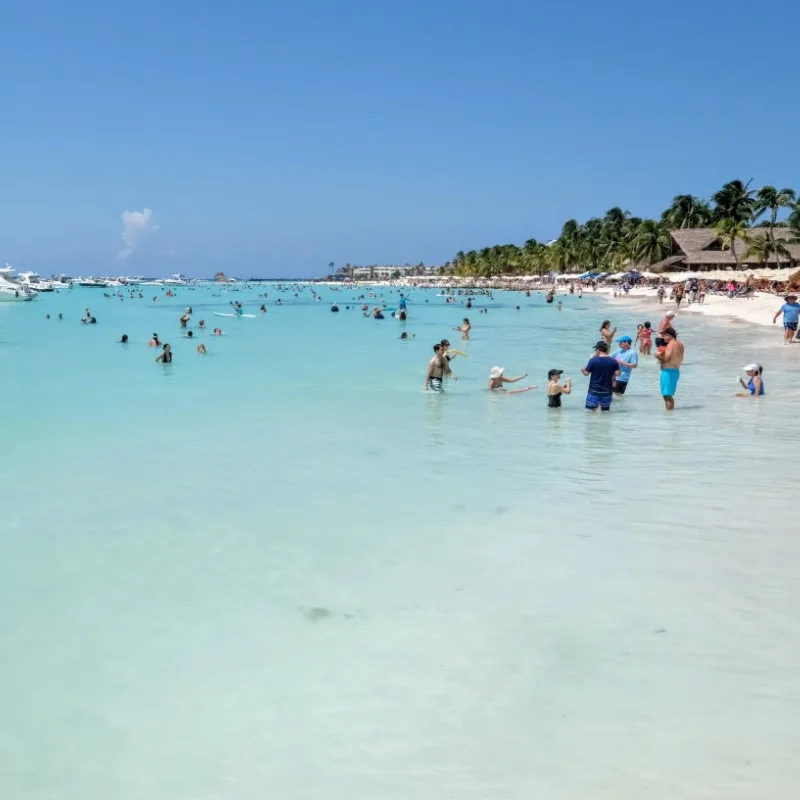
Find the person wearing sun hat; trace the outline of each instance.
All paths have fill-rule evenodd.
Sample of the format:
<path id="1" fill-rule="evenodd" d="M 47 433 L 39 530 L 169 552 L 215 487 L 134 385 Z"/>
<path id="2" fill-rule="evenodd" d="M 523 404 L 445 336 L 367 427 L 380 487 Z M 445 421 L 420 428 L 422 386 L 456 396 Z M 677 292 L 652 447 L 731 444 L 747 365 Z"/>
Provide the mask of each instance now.
<path id="1" fill-rule="evenodd" d="M 504 383 L 515 383 L 527 377 L 527 373 L 521 376 L 514 378 L 508 378 L 504 376 L 504 367 L 496 366 L 490 370 L 489 382 L 488 386 L 489 390 L 496 390 L 505 391 Z M 533 386 L 525 389 L 511 391 L 527 391 L 538 387 Z"/>
<path id="2" fill-rule="evenodd" d="M 798 324 L 800 321 L 800 305 L 797 301 L 797 296 L 793 294 L 789 294 L 784 297 L 784 304 L 775 314 L 773 320 L 774 325 L 777 321 L 778 317 L 783 313 L 784 335 L 784 344 L 791 342 L 798 329 Z"/>
<path id="3" fill-rule="evenodd" d="M 743 367 L 743 371 L 747 374 L 750 382 L 746 383 L 740 377 L 740 385 L 747 391 L 737 393 L 736 397 L 756 397 L 765 395 L 765 389 L 762 377 L 763 368 L 760 364 L 752 363 Z"/>
<path id="4" fill-rule="evenodd" d="M 625 393 L 633 369 L 638 368 L 638 355 L 632 347 L 632 339 L 628 335 L 620 337 L 617 341 L 619 348 L 612 355 L 619 366 L 620 372 L 614 383 L 613 390 L 614 394 L 621 395 Z"/>

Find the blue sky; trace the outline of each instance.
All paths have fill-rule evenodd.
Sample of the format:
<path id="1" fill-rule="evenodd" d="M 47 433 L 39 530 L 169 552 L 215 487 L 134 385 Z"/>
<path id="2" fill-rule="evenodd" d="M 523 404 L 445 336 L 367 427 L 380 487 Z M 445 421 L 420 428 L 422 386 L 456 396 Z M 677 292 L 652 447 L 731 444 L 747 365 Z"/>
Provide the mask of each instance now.
<path id="1" fill-rule="evenodd" d="M 441 263 L 460 249 L 556 236 L 565 218 L 585 219 L 617 204 L 640 216 L 659 214 L 677 192 L 708 196 L 732 178 L 800 187 L 796 59 L 791 32 L 800 30 L 798 3 L 778 0 L 770 5 L 766 31 L 752 3 L 678 0 L 666 5 L 578 0 L 570 4 L 524 2 L 315 0 L 170 3 L 46 2 L 11 4 L 0 0 L 2 37 L 0 99 L 0 260 L 42 272 L 208 275 L 219 269 L 235 275 L 319 275 L 329 263 Z"/>

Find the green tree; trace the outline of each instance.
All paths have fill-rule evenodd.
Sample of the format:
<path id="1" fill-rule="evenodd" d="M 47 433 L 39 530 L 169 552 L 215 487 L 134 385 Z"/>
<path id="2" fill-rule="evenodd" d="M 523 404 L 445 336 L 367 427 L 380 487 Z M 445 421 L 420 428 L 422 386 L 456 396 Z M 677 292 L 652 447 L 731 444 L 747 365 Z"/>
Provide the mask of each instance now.
<path id="1" fill-rule="evenodd" d="M 740 262 L 736 249 L 736 243 L 737 239 L 744 239 L 747 230 L 747 226 L 745 222 L 731 218 L 725 218 L 717 222 L 715 228 L 723 243 L 724 248 L 730 248 L 737 267 L 739 266 Z"/>
<path id="2" fill-rule="evenodd" d="M 729 219 L 746 224 L 752 219 L 755 203 L 753 191 L 749 189 L 750 183 L 745 184 L 738 179 L 725 184 L 712 198 L 715 205 L 713 213 L 715 222 Z"/>
<path id="3" fill-rule="evenodd" d="M 661 220 L 669 229 L 695 228 L 705 227 L 712 223 L 712 214 L 709 204 L 705 201 L 689 194 L 675 196 L 670 207 L 662 213 Z"/>
<path id="4" fill-rule="evenodd" d="M 780 265 L 780 258 L 784 256 L 787 260 L 791 260 L 791 253 L 783 243 L 773 241 L 767 234 L 760 234 L 752 237 L 745 235 L 746 246 L 743 257 L 747 261 L 753 259 L 764 266 L 769 260 L 774 254 L 777 265 Z"/>
<path id="5" fill-rule="evenodd" d="M 781 208 L 792 208 L 796 201 L 796 195 L 793 189 L 787 188 L 777 190 L 774 186 L 766 185 L 757 192 L 754 210 L 754 221 L 769 210 L 770 215 L 768 224 L 769 230 L 769 239 L 772 245 L 771 249 L 776 257 L 777 266 L 780 267 L 780 260 L 782 253 L 779 252 L 774 233 L 777 221 L 777 216 Z M 781 248 L 787 252 L 785 247 Z"/>
<path id="6" fill-rule="evenodd" d="M 667 228 L 654 220 L 644 220 L 639 225 L 632 240 L 631 253 L 637 264 L 649 265 L 665 258 L 670 248 L 670 238 Z"/>

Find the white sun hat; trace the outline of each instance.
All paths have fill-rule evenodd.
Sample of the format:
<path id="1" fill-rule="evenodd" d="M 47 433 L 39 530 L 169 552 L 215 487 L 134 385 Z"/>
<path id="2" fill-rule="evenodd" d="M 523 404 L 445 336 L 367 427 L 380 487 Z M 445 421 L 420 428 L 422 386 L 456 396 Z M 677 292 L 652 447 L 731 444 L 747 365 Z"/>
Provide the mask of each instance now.
<path id="1" fill-rule="evenodd" d="M 491 369 L 490 374 L 490 379 L 496 379 L 503 376 L 504 371 L 503 367 L 496 366 Z"/>

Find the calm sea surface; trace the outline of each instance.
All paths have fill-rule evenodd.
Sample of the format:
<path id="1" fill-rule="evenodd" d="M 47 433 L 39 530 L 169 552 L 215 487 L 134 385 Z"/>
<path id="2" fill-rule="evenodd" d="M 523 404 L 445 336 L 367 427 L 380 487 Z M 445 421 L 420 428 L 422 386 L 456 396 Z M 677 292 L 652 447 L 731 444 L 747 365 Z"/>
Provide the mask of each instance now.
<path id="1" fill-rule="evenodd" d="M 655 363 L 643 363 L 610 414 L 591 416 L 583 410 L 586 381 L 580 374 L 605 317 L 631 336 L 644 316 L 594 297 L 565 298 L 561 313 L 539 296 L 497 294 L 468 312 L 431 292 L 412 292 L 408 322 L 372 321 L 344 308 L 360 290 L 319 289 L 324 302 L 267 287 L 231 292 L 181 288 L 174 299 L 146 286 L 143 299 L 109 299 L 99 290 L 62 291 L 26 304 L 0 304 L 0 382 L 4 423 L 0 443 L 0 797 L 18 800 L 233 800 L 575 798 L 797 798 L 800 794 L 800 537 L 795 486 L 800 425 L 800 348 L 779 345 L 781 331 L 678 317 L 687 355 L 674 415 L 664 413 Z M 452 361 L 458 379 L 442 397 L 421 392 L 432 344 L 445 336 L 470 356 Z M 485 382 L 494 364 L 512 376 L 528 372 L 541 390 L 515 396 L 488 395 Z M 754 360 L 763 363 L 768 396 L 759 401 L 734 400 L 740 366 Z M 544 388 L 551 366 L 575 377 L 575 390 L 560 412 L 547 412 Z M 227 335 L 195 334 L 209 349 L 203 358 L 181 334 L 177 319 L 185 306 Z M 146 343 L 154 330 L 175 349 L 171 367 L 156 365 Z M 256 319 L 219 318 L 234 298 Z M 452 329 L 467 312 L 475 328 L 467 344 Z M 99 321 L 95 327 L 78 323 L 87 304 Z"/>

